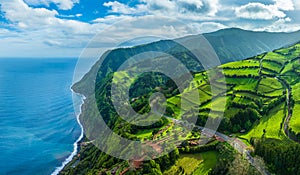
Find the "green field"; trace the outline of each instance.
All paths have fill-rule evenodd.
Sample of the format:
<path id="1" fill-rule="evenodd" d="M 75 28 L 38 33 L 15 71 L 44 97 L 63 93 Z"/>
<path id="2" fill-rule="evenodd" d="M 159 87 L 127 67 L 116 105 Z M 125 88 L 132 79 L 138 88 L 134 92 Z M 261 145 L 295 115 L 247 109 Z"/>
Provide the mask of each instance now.
<path id="1" fill-rule="evenodd" d="M 223 71 L 226 76 L 234 76 L 234 75 L 238 76 L 249 75 L 258 76 L 259 74 L 258 75 L 259 71 L 259 68 L 242 68 L 240 69 L 224 69 Z"/>
<path id="2" fill-rule="evenodd" d="M 218 156 L 217 152 L 211 151 L 209 152 L 207 152 L 201 153 L 202 159 L 204 160 L 198 167 L 193 174 L 194 175 L 208 175 L 209 173 L 215 165 L 216 165 Z"/>
<path id="3" fill-rule="evenodd" d="M 265 78 L 261 80 L 259 85 L 258 88 L 258 92 L 259 92 L 268 96 L 272 97 L 281 96 L 283 91 L 283 87 L 281 83 L 275 78 Z"/>
<path id="4" fill-rule="evenodd" d="M 282 65 L 276 62 L 270 61 L 263 61 L 262 64 L 263 68 L 266 68 L 274 71 L 278 73 L 279 73 L 282 67 Z"/>
<path id="5" fill-rule="evenodd" d="M 238 77 L 234 78 L 230 77 L 226 77 L 226 80 L 227 86 L 235 86 L 235 90 L 249 90 L 254 91 L 256 86 L 257 86 L 258 80 L 257 80 L 253 78 L 242 78 Z"/>
<path id="6" fill-rule="evenodd" d="M 293 98 L 296 102 L 300 101 L 300 83 L 297 84 L 293 86 L 292 87 L 292 92 Z"/>
<path id="7" fill-rule="evenodd" d="M 293 115 L 290 121 L 290 126 L 295 133 L 300 133 L 300 114 L 299 116 L 300 112 L 300 104 L 295 104 L 295 106 L 293 110 Z"/>
<path id="8" fill-rule="evenodd" d="M 284 74 L 290 71 L 293 71 L 293 69 L 298 68 L 300 66 L 300 64 L 299 59 L 297 59 L 293 61 L 289 61 L 289 62 L 285 67 L 282 72 L 282 74 Z M 296 69 L 298 70 L 300 69 Z"/>
<path id="9" fill-rule="evenodd" d="M 265 131 L 265 137 L 272 138 L 280 139 L 281 140 L 285 140 L 286 138 L 283 133 L 281 126 L 281 124 L 284 118 L 285 114 L 284 110 L 285 104 L 281 104 L 281 105 L 277 107 L 270 111 L 269 115 L 266 116 L 262 118 L 258 124 L 249 132 L 241 137 L 246 139 L 249 140 L 253 137 L 259 138 L 263 136 L 264 134 L 264 129 Z"/>
<path id="10" fill-rule="evenodd" d="M 221 66 L 221 68 L 232 68 L 237 69 L 235 68 L 250 67 L 259 67 L 259 61 L 257 60 L 243 60 L 243 61 L 228 63 Z"/>
<path id="11" fill-rule="evenodd" d="M 287 60 L 286 56 L 284 56 L 280 54 L 273 52 L 269 52 L 264 58 L 265 60 L 269 60 L 273 61 L 272 60 L 277 62 L 283 65 Z"/>
<path id="12" fill-rule="evenodd" d="M 200 153 L 192 154 L 181 154 L 175 165 L 173 166 L 168 170 L 163 173 L 165 175 L 178 175 L 186 173 L 184 174 L 190 175 L 188 174 L 201 175 L 207 175 L 217 162 L 217 152 L 211 151 L 209 152 Z M 180 166 L 184 171 L 184 173 L 182 172 L 180 170 Z"/>
<path id="13" fill-rule="evenodd" d="M 147 139 L 151 138 L 153 130 L 154 129 L 150 129 L 148 130 L 142 130 L 140 131 L 136 134 L 134 135 L 136 135 L 138 139 L 142 139 L 146 138 Z"/>

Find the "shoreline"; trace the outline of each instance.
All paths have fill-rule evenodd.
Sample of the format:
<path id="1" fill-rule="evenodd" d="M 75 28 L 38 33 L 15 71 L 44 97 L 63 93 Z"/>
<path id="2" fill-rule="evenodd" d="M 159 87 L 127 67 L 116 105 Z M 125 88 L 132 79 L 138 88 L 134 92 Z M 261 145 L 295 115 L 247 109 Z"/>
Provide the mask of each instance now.
<path id="1" fill-rule="evenodd" d="M 77 140 L 73 143 L 73 150 L 71 154 L 63 161 L 61 166 L 55 168 L 54 172 L 51 173 L 51 175 L 58 175 L 64 168 L 68 163 L 70 163 L 77 154 L 79 152 L 80 146 L 79 148 L 79 143 L 81 142 L 84 137 L 84 132 L 83 127 L 80 121 L 80 116 L 82 112 L 82 107 L 86 98 L 84 95 L 77 93 L 72 89 L 72 85 L 70 88 L 72 94 L 72 98 L 74 98 L 73 95 L 76 95 L 80 96 L 81 100 L 79 111 L 79 112 L 76 116 L 77 123 L 79 124 L 81 131 L 81 133 Z M 76 115 L 76 111 L 74 111 L 75 113 Z"/>

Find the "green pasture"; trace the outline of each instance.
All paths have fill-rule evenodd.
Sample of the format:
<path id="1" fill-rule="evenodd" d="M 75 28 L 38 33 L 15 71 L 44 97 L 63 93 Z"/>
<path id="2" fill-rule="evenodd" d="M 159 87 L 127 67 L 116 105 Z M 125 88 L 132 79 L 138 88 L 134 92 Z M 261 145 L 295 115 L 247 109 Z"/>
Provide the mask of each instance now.
<path id="1" fill-rule="evenodd" d="M 253 137 L 255 137 L 259 138 L 263 136 L 265 130 L 265 137 L 272 138 L 280 139 L 281 140 L 285 140 L 286 138 L 282 130 L 281 125 L 285 117 L 285 112 L 284 107 L 285 109 L 285 103 L 280 104 L 282 105 L 275 107 L 277 108 L 272 109 L 268 115 L 261 118 L 258 124 L 253 127 L 249 132 L 244 135 L 240 136 L 245 139 L 249 140 Z"/>
<path id="2" fill-rule="evenodd" d="M 290 121 L 290 129 L 291 127 L 293 131 L 297 133 L 300 133 L 300 104 L 296 103 L 293 109 L 293 115 Z"/>
<path id="3" fill-rule="evenodd" d="M 197 175 L 207 175 L 215 165 L 217 162 L 217 152 L 212 151 L 210 152 L 199 153 L 193 154 L 181 154 L 175 165 L 173 166 L 168 170 L 163 173 L 165 175 L 178 175 L 182 174 L 183 175 L 183 172 L 179 172 L 181 167 L 184 171 L 184 173 L 188 175 L 192 174 Z"/>

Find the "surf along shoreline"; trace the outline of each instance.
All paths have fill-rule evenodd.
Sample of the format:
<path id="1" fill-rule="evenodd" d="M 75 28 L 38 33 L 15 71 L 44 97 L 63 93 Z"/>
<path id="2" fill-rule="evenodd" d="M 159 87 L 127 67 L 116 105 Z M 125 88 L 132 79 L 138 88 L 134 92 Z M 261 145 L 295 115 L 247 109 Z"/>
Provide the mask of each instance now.
<path id="1" fill-rule="evenodd" d="M 79 124 L 81 131 L 80 135 L 77 140 L 73 143 L 73 150 L 71 154 L 63 161 L 61 166 L 57 167 L 53 173 L 50 174 L 53 175 L 58 175 L 65 167 L 65 166 L 69 164 L 78 153 L 79 152 L 81 148 L 80 147 L 80 143 L 83 141 L 84 137 L 84 130 L 82 125 L 80 121 L 80 117 L 82 113 L 82 108 L 84 104 L 84 102 L 86 98 L 83 94 L 77 93 L 72 89 L 73 84 L 70 88 L 70 90 L 72 94 L 73 104 L 75 111 L 77 123 Z M 79 110 L 78 114 L 76 114 L 76 107 L 79 105 L 74 104 L 74 96 L 76 96 L 80 97 L 80 101 Z"/>

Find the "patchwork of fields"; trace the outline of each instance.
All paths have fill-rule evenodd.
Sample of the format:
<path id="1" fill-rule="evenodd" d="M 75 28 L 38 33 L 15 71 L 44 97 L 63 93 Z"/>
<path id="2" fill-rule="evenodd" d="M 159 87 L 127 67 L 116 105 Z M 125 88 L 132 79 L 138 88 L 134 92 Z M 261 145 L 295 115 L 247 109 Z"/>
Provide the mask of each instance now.
<path id="1" fill-rule="evenodd" d="M 209 70 L 205 72 L 193 73 L 194 81 L 185 88 L 183 93 L 174 93 L 174 87 L 164 87 L 158 84 L 168 81 L 158 75 L 149 75 L 141 81 L 135 81 L 130 73 L 123 71 L 115 72 L 113 83 L 118 83 L 121 89 L 130 87 L 134 89 L 141 86 L 145 87 L 141 93 L 137 90 L 131 92 L 133 96 L 130 100 L 132 107 L 137 111 L 142 113 L 150 109 L 147 95 L 141 96 L 135 96 L 135 94 L 151 94 L 154 86 L 155 92 L 162 92 L 166 97 L 167 109 L 165 119 L 160 121 L 159 124 L 152 127 L 130 127 L 130 133 L 126 133 L 129 138 L 140 140 L 158 149 L 168 142 L 178 146 L 183 141 L 188 141 L 194 143 L 202 139 L 199 132 L 195 130 L 187 135 L 182 134 L 186 132 L 186 128 L 177 126 L 179 121 L 186 123 L 197 117 L 197 125 L 201 126 L 205 125 L 209 117 L 216 121 L 221 121 L 218 131 L 227 135 L 234 134 L 240 137 L 249 147 L 251 138 L 259 138 L 264 137 L 278 139 L 286 143 L 292 142 L 289 138 L 289 134 L 300 135 L 300 117 L 299 119 L 300 106 L 300 43 L 288 48 L 276 50 L 272 52 L 259 55 L 255 57 L 240 61 L 226 64 Z M 218 151 L 190 154 L 181 154 L 179 158 L 173 166 L 163 172 L 165 174 L 208 174 L 215 165 L 218 160 Z M 157 118 L 149 114 L 137 119 L 139 122 L 150 119 L 157 120 Z M 153 77 L 158 78 L 160 83 L 147 84 L 147 82 L 153 82 Z M 199 109 L 199 113 L 191 112 L 190 108 Z M 194 97 L 195 92 L 198 92 L 200 99 Z M 150 144 L 149 140 L 155 140 L 155 144 Z M 140 82 L 144 84 L 134 84 Z"/>
<path id="2" fill-rule="evenodd" d="M 188 92 L 194 89 L 198 89 L 200 96 L 200 113 L 198 117 L 200 121 L 207 119 L 207 117 L 217 118 L 224 114 L 223 124 L 229 126 L 220 126 L 221 131 L 232 133 L 233 132 L 239 133 L 241 131 L 246 133 L 241 135 L 241 137 L 249 140 L 253 137 L 263 137 L 276 138 L 282 140 L 289 140 L 285 134 L 283 127 L 286 121 L 287 116 L 291 115 L 290 123 L 288 123 L 289 129 L 300 134 L 300 122 L 299 118 L 300 108 L 300 43 L 288 48 L 276 50 L 272 52 L 263 54 L 246 60 L 226 64 L 207 72 L 199 73 L 195 74 L 195 83 L 192 83 L 190 87 L 186 89 L 185 93 L 168 99 L 168 104 L 174 112 L 174 116 L 179 116 L 180 107 L 182 98 L 191 99 Z M 249 109 L 253 114 L 257 114 L 258 118 L 254 119 L 248 118 L 244 120 L 242 115 L 238 116 L 244 109 Z M 196 105 L 197 102 L 189 101 L 190 105 Z M 225 80 L 219 78 L 221 74 L 225 75 Z M 212 94 L 211 88 L 213 88 L 217 94 Z M 234 117 L 240 117 L 239 121 Z M 289 112 L 289 105 L 292 110 Z M 226 105 L 222 104 L 226 101 Z"/>

